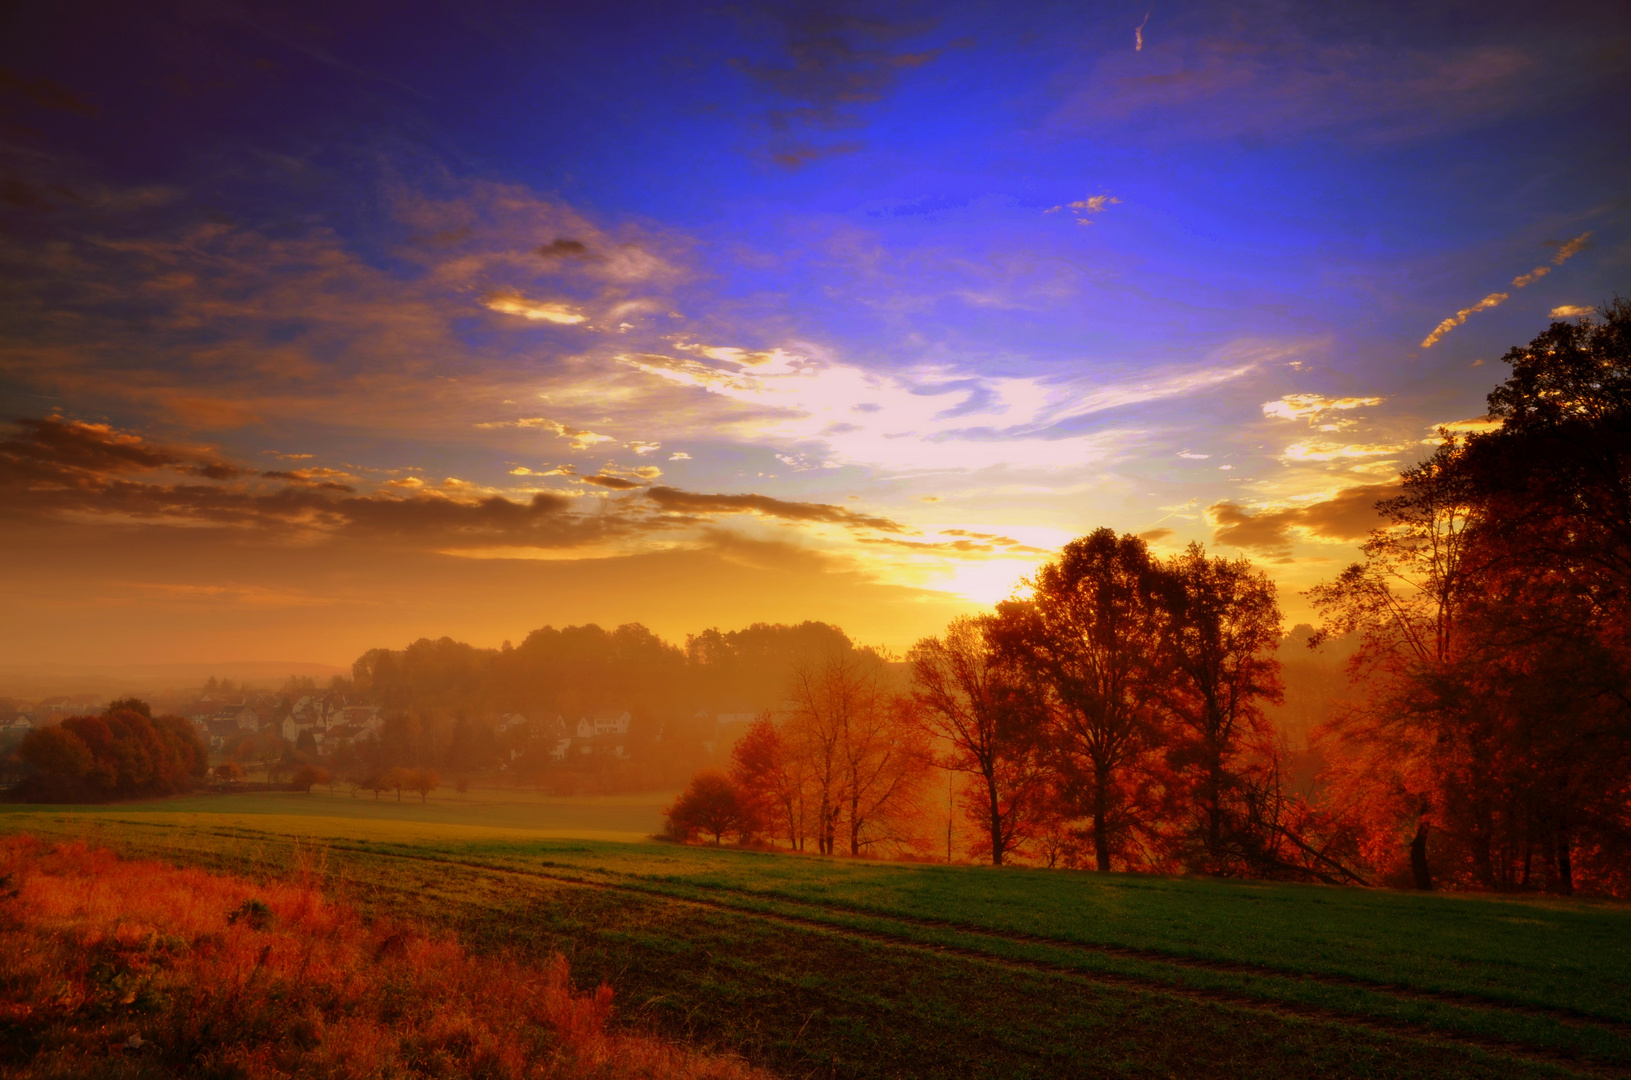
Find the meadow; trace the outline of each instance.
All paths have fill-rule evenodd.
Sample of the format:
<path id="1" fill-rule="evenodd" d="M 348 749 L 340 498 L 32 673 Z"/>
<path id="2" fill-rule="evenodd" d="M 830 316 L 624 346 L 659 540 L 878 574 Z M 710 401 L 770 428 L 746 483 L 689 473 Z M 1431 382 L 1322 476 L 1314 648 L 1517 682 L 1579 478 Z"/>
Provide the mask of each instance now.
<path id="1" fill-rule="evenodd" d="M 1393 1077 L 1631 1075 L 1631 908 L 1606 902 L 1436 894 L 1026 869 L 872 862 L 650 843 L 662 799 L 578 799 L 483 791 L 410 802 L 318 793 L 197 797 L 95 808 L 0 808 L 0 830 L 83 840 L 127 854 L 273 880 L 320 863 L 324 887 L 371 917 L 407 921 L 449 933 L 475 954 L 537 964 L 562 954 L 577 980 L 606 980 L 617 992 L 616 1024 L 740 1056 L 784 1076 L 1348 1076 Z"/>

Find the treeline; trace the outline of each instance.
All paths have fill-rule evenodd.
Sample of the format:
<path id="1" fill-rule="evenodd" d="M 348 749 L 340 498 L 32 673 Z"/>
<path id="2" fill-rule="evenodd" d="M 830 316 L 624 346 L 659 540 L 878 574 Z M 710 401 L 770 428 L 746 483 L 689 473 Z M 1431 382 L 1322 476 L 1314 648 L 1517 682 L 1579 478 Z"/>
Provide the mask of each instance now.
<path id="1" fill-rule="evenodd" d="M 761 717 L 735 747 L 728 776 L 705 774 L 670 810 L 675 834 L 766 835 L 802 851 L 808 842 L 819 852 L 924 849 L 918 803 L 935 767 L 967 774 L 961 793 L 964 813 L 980 830 L 972 852 L 999 865 L 1016 857 L 1049 865 L 1195 870 L 1207 873 L 1351 880 L 1357 877 L 1337 856 L 1305 840 L 1311 816 L 1304 804 L 1285 795 L 1277 775 L 1281 748 L 1263 707 L 1280 700 L 1280 616 L 1272 583 L 1246 560 L 1207 557 L 1197 545 L 1171 560 L 1157 560 L 1142 540 L 1103 529 L 1072 543 L 1035 577 L 1030 598 L 1004 603 L 991 615 L 956 620 L 944 635 L 923 640 L 909 654 L 909 679 L 892 688 L 879 655 L 865 650 L 841 651 L 795 669 L 782 715 Z"/>
<path id="2" fill-rule="evenodd" d="M 1363 547 L 1364 560 L 1309 595 L 1326 620 L 1310 645 L 1341 635 L 1354 692 L 1313 734 L 1324 767 L 1315 788 L 1285 782 L 1285 753 L 1263 711 L 1283 698 L 1277 609 L 1271 584 L 1246 561 L 1209 558 L 1198 547 L 1159 563 L 1140 540 L 1103 529 L 1074 542 L 1035 576 L 1030 596 L 954 625 L 911 650 L 911 687 L 884 692 L 875 657 L 838 653 L 794 671 L 783 715 L 763 717 L 735 749 L 729 773 L 702 772 L 668 813 L 676 837 L 773 838 L 794 848 L 857 853 L 899 841 L 932 764 L 966 774 L 962 810 L 981 832 L 975 854 L 1060 865 L 1485 889 L 1631 894 L 1631 302 L 1616 300 L 1595 320 L 1558 324 L 1506 357 L 1513 374 L 1488 397 L 1496 430 L 1460 437 L 1446 431 L 1435 455 L 1402 475 L 1400 494 L 1377 505 L 1386 522 Z"/>
<path id="3" fill-rule="evenodd" d="M 628 624 L 609 630 L 593 625 L 538 629 L 516 646 L 480 648 L 449 639 L 416 641 L 403 649 L 371 649 L 353 664 L 352 694 L 383 707 L 383 725 L 376 740 L 341 753 L 332 765 L 346 775 L 399 767 L 432 767 L 461 775 L 498 769 L 523 782 L 571 786 L 571 779 L 597 778 L 591 787 L 656 788 L 681 782 L 707 756 L 704 745 L 714 738 L 717 713 L 752 714 L 779 706 L 792 669 L 804 659 L 851 647 L 848 637 L 835 626 L 809 621 L 798 625 L 758 624 L 736 631 L 709 630 L 687 638 L 684 648 L 666 642 L 641 625 Z M 627 710 L 632 716 L 621 757 L 575 755 L 564 764 L 552 758 L 556 717 L 572 729 L 579 718 L 602 710 Z M 517 713 L 528 723 L 499 732 L 494 720 Z M 247 752 L 263 756 L 273 749 L 255 744 Z"/>
<path id="4" fill-rule="evenodd" d="M 44 802 L 96 802 L 110 799 L 163 796 L 187 790 L 207 774 L 208 753 L 188 721 L 175 715 L 152 716 L 148 704 L 133 698 L 114 701 L 100 714 L 68 717 L 56 725 L 29 731 L 14 753 L 31 771 L 10 793 L 15 799 Z"/>

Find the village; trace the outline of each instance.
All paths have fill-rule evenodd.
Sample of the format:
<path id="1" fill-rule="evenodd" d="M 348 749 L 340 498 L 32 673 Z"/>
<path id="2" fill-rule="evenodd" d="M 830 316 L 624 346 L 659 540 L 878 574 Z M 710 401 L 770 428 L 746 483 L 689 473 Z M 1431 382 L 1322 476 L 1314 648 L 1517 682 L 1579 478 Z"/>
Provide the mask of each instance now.
<path id="1" fill-rule="evenodd" d="M 369 700 L 371 695 L 338 685 L 325 690 L 294 679 L 277 691 L 210 679 L 204 686 L 149 694 L 152 714 L 184 717 L 210 755 L 212 787 L 239 787 L 222 781 L 260 774 L 266 783 L 281 784 L 303 766 L 322 766 L 332 782 L 404 765 L 444 769 L 450 776 L 484 776 L 492 783 L 539 787 L 566 776 L 570 790 L 582 790 L 585 772 L 598 778 L 588 787 L 627 790 L 663 786 L 701 764 L 724 758 L 756 714 L 737 705 L 735 712 L 700 708 L 691 717 L 640 723 L 626 706 L 614 704 L 581 709 L 571 718 L 558 711 L 507 712 L 478 716 L 435 717 L 386 708 Z M 12 782 L 10 752 L 33 730 L 54 726 L 67 717 L 102 713 L 112 698 L 82 692 L 30 700 L 0 697 L 0 783 Z"/>

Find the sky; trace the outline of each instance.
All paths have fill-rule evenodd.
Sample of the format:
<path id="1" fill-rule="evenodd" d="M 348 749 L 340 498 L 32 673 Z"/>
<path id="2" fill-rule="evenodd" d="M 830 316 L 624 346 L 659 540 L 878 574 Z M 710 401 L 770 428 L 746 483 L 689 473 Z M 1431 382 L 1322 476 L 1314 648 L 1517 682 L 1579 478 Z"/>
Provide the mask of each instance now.
<path id="1" fill-rule="evenodd" d="M 1008 595 L 1062 544 L 1102 526 L 1143 536 L 1162 557 L 1198 541 L 1212 554 L 1249 557 L 1276 579 L 1287 623 L 1311 618 L 1303 591 L 1351 563 L 1397 473 L 1432 452 L 1440 426 L 1477 431 L 1506 350 L 1631 288 L 1631 8 L 1607 3 L 546 4 L 24 3 L 0 14 L 0 661 L 17 664 L 296 660 L 345 665 L 368 648 L 445 635 L 492 647 L 546 624 L 641 622 L 675 642 L 702 628 L 821 619 L 896 650 Z"/>

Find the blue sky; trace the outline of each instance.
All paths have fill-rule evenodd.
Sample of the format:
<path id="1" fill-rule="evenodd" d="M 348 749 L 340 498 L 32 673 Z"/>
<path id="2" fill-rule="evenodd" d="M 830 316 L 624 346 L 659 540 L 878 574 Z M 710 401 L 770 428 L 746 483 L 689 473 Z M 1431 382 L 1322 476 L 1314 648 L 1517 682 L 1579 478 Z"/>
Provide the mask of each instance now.
<path id="1" fill-rule="evenodd" d="M 1299 592 L 1351 561 L 1390 479 L 1429 450 L 1437 424 L 1476 425 L 1506 349 L 1625 290 L 1631 19 L 1620 4 L 727 5 L 240 5 L 15 5 L 0 36 L 1 383 L 9 602 L 34 628 L 7 647 L 41 661 L 75 648 L 108 660 L 296 658 L 344 662 L 368 646 L 446 632 L 492 645 L 543 623 L 644 621 L 673 638 L 712 624 L 823 618 L 896 648 L 1007 591 L 1050 550 L 1100 524 L 1146 535 L 1160 553 L 1197 541 L 1271 570 L 1290 618 L 1307 615 Z M 93 642 L 78 628 L 89 611 L 107 613 Z"/>

